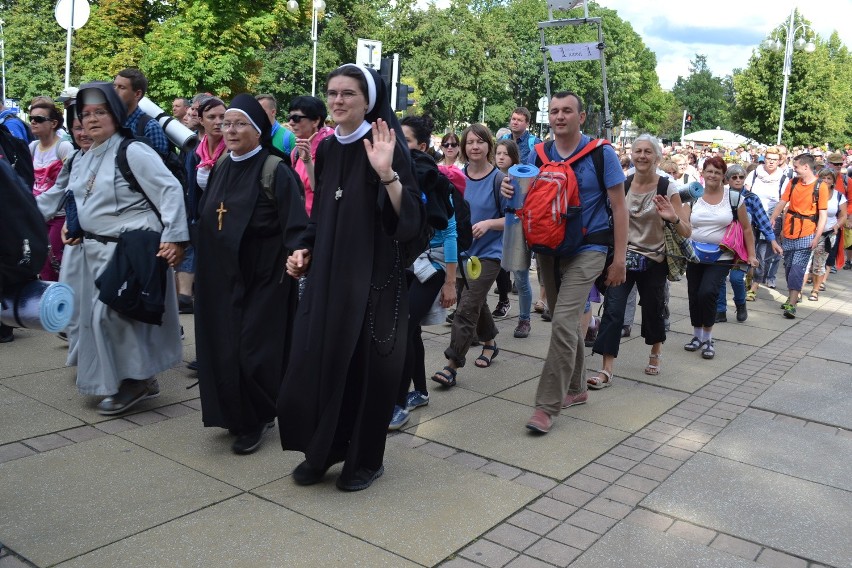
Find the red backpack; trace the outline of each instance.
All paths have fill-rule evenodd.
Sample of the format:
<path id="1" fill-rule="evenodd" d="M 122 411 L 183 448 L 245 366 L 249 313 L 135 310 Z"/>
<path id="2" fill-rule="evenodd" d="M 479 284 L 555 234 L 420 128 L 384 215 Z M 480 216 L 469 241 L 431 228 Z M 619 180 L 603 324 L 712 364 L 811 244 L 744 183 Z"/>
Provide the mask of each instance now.
<path id="1" fill-rule="evenodd" d="M 525 239 L 529 248 L 537 253 L 562 257 L 569 256 L 586 242 L 587 228 L 583 226 L 579 187 L 571 164 L 610 143 L 604 139 L 597 139 L 590 142 L 581 150 L 567 160 L 559 162 L 553 161 L 548 157 L 544 143 L 536 144 L 535 149 L 542 164 L 539 173 L 531 185 L 525 198 L 523 207 L 515 212 L 520 219 Z M 602 169 L 596 163 L 595 166 L 599 179 L 602 175 Z"/>

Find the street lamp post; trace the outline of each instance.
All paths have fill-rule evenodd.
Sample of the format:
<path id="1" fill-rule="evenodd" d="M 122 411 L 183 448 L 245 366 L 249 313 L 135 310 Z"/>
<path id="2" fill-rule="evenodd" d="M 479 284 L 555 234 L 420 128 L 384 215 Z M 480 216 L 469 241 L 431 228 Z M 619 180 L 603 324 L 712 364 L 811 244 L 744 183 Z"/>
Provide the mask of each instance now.
<path id="1" fill-rule="evenodd" d="M 485 106 L 487 99 L 486 97 L 482 97 L 482 102 L 481 121 L 479 121 L 483 124 L 485 124 Z"/>
<path id="2" fill-rule="evenodd" d="M 0 59 L 2 59 L 2 100 L 0 100 L 0 107 L 5 106 L 6 94 L 6 85 L 5 62 L 5 34 L 3 29 L 4 21 L 0 18 Z"/>
<path id="3" fill-rule="evenodd" d="M 813 31 L 807 24 L 802 23 L 794 28 L 795 7 L 791 12 L 788 24 L 784 29 L 785 35 L 785 49 L 783 69 L 784 80 L 783 85 L 781 106 L 777 136 L 777 144 L 781 144 L 788 87 L 790 73 L 791 75 L 793 49 L 802 50 L 808 53 L 814 52 L 815 48 L 815 44 L 811 41 L 806 41 L 808 30 Z M 768 49 L 777 50 L 781 50 L 781 42 L 777 39 L 768 39 L 763 42 L 763 47 Z M 801 31 L 803 35 L 797 39 L 795 39 L 796 34 Z"/>
<path id="4" fill-rule="evenodd" d="M 318 22 L 320 12 L 324 11 L 326 6 L 324 0 L 313 0 L 312 10 L 311 33 L 311 40 L 313 45 L 312 68 L 312 87 L 311 92 L 312 96 L 316 96 L 316 78 L 317 56 L 318 32 Z M 287 3 L 287 9 L 291 12 L 296 12 L 299 8 L 299 4 L 297 0 L 289 0 Z"/>

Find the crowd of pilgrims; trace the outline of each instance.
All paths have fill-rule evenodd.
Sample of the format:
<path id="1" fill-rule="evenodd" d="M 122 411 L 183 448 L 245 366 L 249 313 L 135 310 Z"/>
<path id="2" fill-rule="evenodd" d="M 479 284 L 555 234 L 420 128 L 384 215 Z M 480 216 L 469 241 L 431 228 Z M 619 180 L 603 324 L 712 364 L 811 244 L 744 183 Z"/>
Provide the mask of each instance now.
<path id="1" fill-rule="evenodd" d="M 40 277 L 69 283 L 75 291 L 75 317 L 66 332 L 69 366 L 76 366 L 79 393 L 98 397 L 97 412 L 118 415 L 161 392 L 156 375 L 182 362 L 180 313 L 194 313 L 198 377 L 204 426 L 228 429 L 236 454 L 254 453 L 277 420 L 283 449 L 305 453 L 292 478 L 301 486 L 318 483 L 333 464 L 344 463 L 336 486 L 347 491 L 366 489 L 381 475 L 387 430 L 403 427 L 414 409 L 429 404 L 422 326 L 447 318 L 452 325 L 444 368 L 427 377 L 447 389 L 455 385 L 471 346 L 482 345 L 473 365 L 487 369 L 498 355 L 496 319 L 509 312 L 508 290 L 514 287 L 520 298 L 515 338 L 529 337 L 533 310 L 549 320 L 557 298 L 544 292 L 542 264 L 554 271 L 552 259 L 528 255 L 526 271 L 501 269 L 503 217 L 517 184 L 507 172 L 514 164 L 533 162 L 537 138 L 529 133 L 530 113 L 520 107 L 513 112 L 508 131 L 495 136 L 481 123 L 442 137 L 437 167 L 470 205 L 473 246 L 458 251 L 455 216 L 433 233 L 427 249 L 409 266 L 403 261 L 405 244 L 418 239 L 427 224 L 426 200 L 415 176 L 412 159 L 433 159 L 431 119 L 411 115 L 400 122 L 390 106 L 387 87 L 375 71 L 347 63 L 328 75 L 326 101 L 303 95 L 290 102 L 287 128 L 277 123 L 274 96 L 239 94 L 229 104 L 209 94 L 174 102 L 187 125 L 200 133 L 196 148 L 181 153 L 186 177 L 182 185 L 164 160 L 173 149 L 156 120 L 143 120 L 138 104 L 148 86 L 143 74 L 126 68 L 111 82 L 88 82 L 64 98 L 69 139 L 62 138 L 63 117 L 47 96 L 35 99 L 29 109 L 37 202 L 48 223 L 52 254 Z M 829 189 L 815 201 L 820 212 L 810 235 L 783 235 L 797 246 L 781 249 L 776 221 L 792 198 L 788 193 L 769 199 L 779 184 L 777 148 L 770 149 L 750 185 L 771 185 L 768 197 L 729 205 L 729 190 L 743 188 L 747 172 L 710 155 L 700 161 L 700 172 L 664 158 L 659 141 L 645 134 L 633 142 L 631 155 L 619 173 L 615 154 L 608 147 L 606 190 L 627 176 L 627 256 L 647 258 L 647 269 L 632 270 L 607 290 L 602 321 L 591 318 L 591 302 L 601 299 L 593 288 L 579 306 L 586 345 L 602 356 L 602 369 L 557 396 L 555 411 L 539 416 L 541 405 L 526 428 L 544 434 L 558 409 L 586 402 L 586 390 L 610 387 L 621 336 L 629 334 L 637 289 L 642 301 L 642 335 L 651 349 L 645 374 L 659 375 L 665 333 L 668 329 L 666 263 L 660 249 L 666 224 L 683 236 L 718 242 L 719 232 L 737 216 L 745 229 L 746 263 L 759 269 L 746 292 L 745 272 L 732 270 L 729 257 L 687 267 L 691 319 L 696 335 L 683 348 L 713 358 L 712 326 L 724 315 L 726 278 L 730 275 L 739 322 L 761 283 L 775 280 L 770 263 L 783 253 L 790 294 L 784 313 L 793 317 L 806 271 L 812 272 L 813 300 L 824 283 L 831 243 L 814 236 L 844 226 L 846 207 L 834 208 L 834 224 L 825 225 Z M 156 326 L 121 315 L 99 300 L 99 278 L 116 255 L 141 251 L 162 259 L 161 322 Z M 690 174 L 702 183 L 704 194 L 691 208 L 683 204 L 679 190 Z M 794 164 L 804 186 L 815 184 L 814 164 L 801 155 Z M 463 278 L 463 251 L 481 261 L 479 278 Z M 157 235 L 153 245 L 129 244 L 136 233 Z M 496 282 L 501 296 L 493 313 L 486 302 Z M 537 267 L 539 294 L 534 304 L 529 269 Z M 66 222 L 69 201 L 75 211 L 77 230 Z M 121 168 L 122 159 L 128 163 L 134 181 Z M 144 134 L 145 141 L 121 143 Z"/>

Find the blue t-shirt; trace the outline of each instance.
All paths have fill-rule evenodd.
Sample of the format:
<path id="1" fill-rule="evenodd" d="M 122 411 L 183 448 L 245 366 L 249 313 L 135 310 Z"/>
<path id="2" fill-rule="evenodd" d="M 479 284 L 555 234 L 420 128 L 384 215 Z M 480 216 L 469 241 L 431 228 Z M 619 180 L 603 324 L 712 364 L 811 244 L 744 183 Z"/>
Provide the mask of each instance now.
<path id="1" fill-rule="evenodd" d="M 499 174 L 499 170 L 495 167 L 488 175 L 481 179 L 476 180 L 468 176 L 465 168 L 466 181 L 465 198 L 471 208 L 471 224 L 474 225 L 478 222 L 502 217 L 508 201 L 499 193 L 499 187 L 496 194 L 500 197 L 495 200 L 495 177 Z M 468 251 L 469 255 L 485 259 L 502 260 L 502 231 L 489 230 L 480 239 L 474 238 L 473 243 Z M 498 201 L 500 210 L 496 210 Z"/>
<path id="2" fill-rule="evenodd" d="M 583 226 L 587 228 L 587 233 L 592 233 L 609 229 L 609 219 L 606 206 L 607 200 L 607 188 L 624 182 L 625 178 L 618 156 L 610 145 L 605 145 L 603 149 L 604 155 L 604 173 L 603 177 L 606 187 L 600 189 L 598 178 L 591 155 L 587 155 L 571 165 L 577 179 L 580 191 Z M 603 245 L 586 244 L 580 247 L 576 252 L 594 251 L 607 252 L 607 247 Z M 564 161 L 572 156 L 563 157 L 558 154 L 555 143 L 550 146 L 549 156 L 552 161 Z M 580 141 L 572 155 L 582 150 L 592 139 L 586 135 L 581 135 Z M 538 166 L 536 152 L 531 152 L 528 160 L 529 164 Z"/>

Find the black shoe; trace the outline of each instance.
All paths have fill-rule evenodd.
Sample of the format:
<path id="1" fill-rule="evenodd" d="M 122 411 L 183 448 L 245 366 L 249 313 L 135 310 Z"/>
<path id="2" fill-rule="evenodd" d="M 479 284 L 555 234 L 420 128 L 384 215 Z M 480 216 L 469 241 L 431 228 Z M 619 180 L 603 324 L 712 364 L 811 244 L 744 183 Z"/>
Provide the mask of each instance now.
<path id="1" fill-rule="evenodd" d="M 630 337 L 630 336 L 632 332 L 632 326 L 629 326 L 625 325 L 622 330 L 621 337 L 624 338 Z"/>
<path id="2" fill-rule="evenodd" d="M 341 490 L 346 491 L 358 491 L 366 489 L 377 479 L 384 473 L 384 467 L 380 466 L 378 470 L 371 470 L 364 468 L 358 469 L 352 478 L 344 480 L 343 476 L 339 477 L 336 482 L 336 486 Z"/>
<path id="3" fill-rule="evenodd" d="M 455 309 L 453 312 L 449 313 L 446 317 L 446 322 L 452 324 L 454 319 L 455 313 Z"/>
<path id="4" fill-rule="evenodd" d="M 495 309 L 492 313 L 492 316 L 501 318 L 507 316 L 509 312 L 511 306 L 510 301 L 507 299 L 498 301 L 497 305 Z"/>
<path id="5" fill-rule="evenodd" d="M 552 316 L 551 311 L 546 306 L 541 316 L 541 319 L 546 322 L 551 322 L 552 320 Z"/>
<path id="6" fill-rule="evenodd" d="M 0 324 L 0 343 L 9 343 L 14 341 L 13 327 Z"/>
<path id="7" fill-rule="evenodd" d="M 193 298 L 187 295 L 179 294 L 178 297 L 179 314 L 192 314 L 194 311 L 194 305 Z"/>
<path id="8" fill-rule="evenodd" d="M 747 308 L 745 303 L 736 305 L 736 318 L 738 322 L 742 322 L 746 321 L 748 317 L 748 313 Z"/>
<path id="9" fill-rule="evenodd" d="M 250 454 L 257 450 L 261 445 L 263 436 L 267 430 L 271 429 L 274 425 L 274 421 L 263 424 L 259 429 L 245 434 L 239 435 L 232 445 L 232 449 L 235 453 L 243 455 Z"/>
<path id="10" fill-rule="evenodd" d="M 328 469 L 318 469 L 311 466 L 307 461 L 304 461 L 292 471 L 292 476 L 295 483 L 303 486 L 312 485 L 320 482 L 326 473 Z"/>
<path id="11" fill-rule="evenodd" d="M 187 369 L 191 370 L 192 371 L 198 371 L 198 362 L 199 361 L 195 360 L 186 365 Z"/>
<path id="12" fill-rule="evenodd" d="M 102 415 L 114 415 L 122 413 L 128 410 L 142 400 L 158 397 L 160 393 L 159 385 L 156 379 L 138 380 L 126 379 L 121 382 L 118 394 L 104 398 L 97 406 L 97 412 Z"/>
<path id="13" fill-rule="evenodd" d="M 727 322 L 726 312 L 717 312 L 715 319 L 716 324 L 717 323 L 722 323 Z"/>

